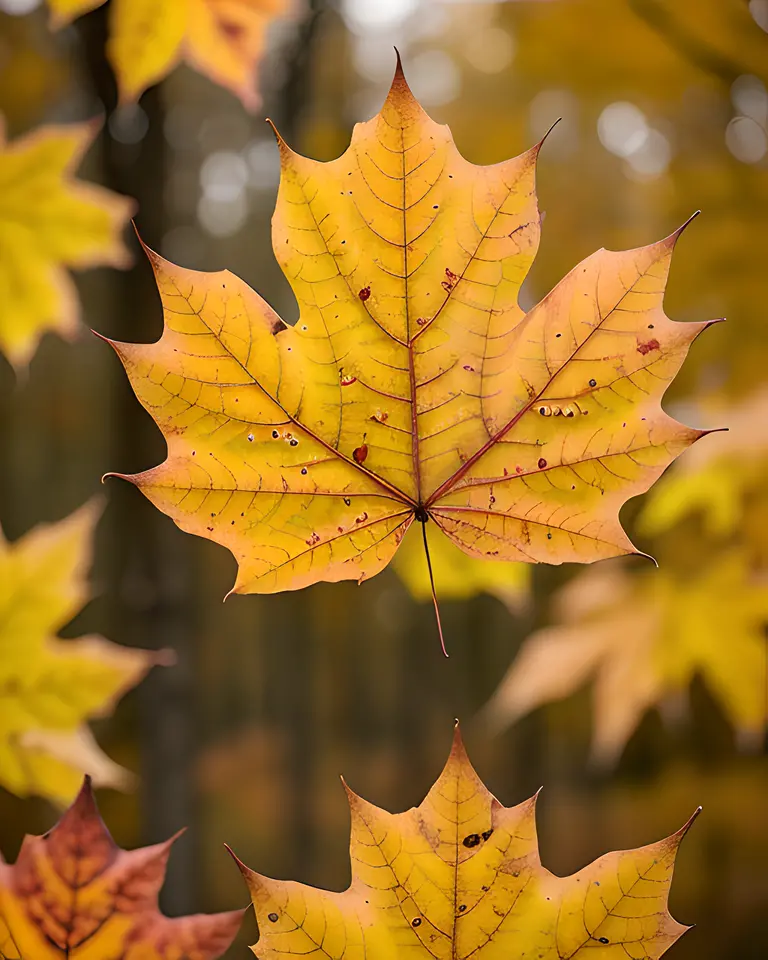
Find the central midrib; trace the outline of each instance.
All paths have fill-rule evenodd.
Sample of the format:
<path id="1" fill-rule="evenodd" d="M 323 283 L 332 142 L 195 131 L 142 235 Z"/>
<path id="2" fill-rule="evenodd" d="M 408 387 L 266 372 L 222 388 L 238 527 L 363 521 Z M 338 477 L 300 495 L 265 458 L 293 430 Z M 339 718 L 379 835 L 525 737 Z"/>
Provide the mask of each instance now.
<path id="1" fill-rule="evenodd" d="M 409 386 L 412 400 L 411 409 L 412 458 L 416 489 L 416 501 L 419 507 L 422 507 L 421 478 L 419 440 L 418 409 L 416 391 L 415 359 L 413 341 L 411 334 L 411 324 L 409 294 L 408 245 L 407 220 L 407 180 L 405 146 L 405 132 L 403 118 L 401 117 L 400 133 L 401 137 L 402 210 L 404 298 L 405 308 L 406 336 L 408 355 Z"/>

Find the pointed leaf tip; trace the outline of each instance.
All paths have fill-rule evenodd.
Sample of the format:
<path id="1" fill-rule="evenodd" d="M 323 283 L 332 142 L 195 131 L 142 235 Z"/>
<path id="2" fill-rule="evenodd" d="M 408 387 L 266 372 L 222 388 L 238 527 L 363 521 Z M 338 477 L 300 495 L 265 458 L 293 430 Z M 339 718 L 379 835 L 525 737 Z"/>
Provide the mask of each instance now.
<path id="1" fill-rule="evenodd" d="M 694 220 L 701 214 L 701 210 L 696 210 L 686 221 L 669 235 L 663 242 L 668 243 L 674 246 L 681 235 Z"/>

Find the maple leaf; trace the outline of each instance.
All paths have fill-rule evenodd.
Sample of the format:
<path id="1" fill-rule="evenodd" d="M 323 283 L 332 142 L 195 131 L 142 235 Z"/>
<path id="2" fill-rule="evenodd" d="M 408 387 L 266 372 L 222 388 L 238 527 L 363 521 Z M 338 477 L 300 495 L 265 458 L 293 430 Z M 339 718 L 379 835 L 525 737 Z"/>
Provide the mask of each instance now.
<path id="1" fill-rule="evenodd" d="M 93 503 L 55 525 L 41 525 L 11 545 L 0 536 L 0 784 L 18 795 L 39 794 L 59 802 L 70 802 L 85 772 L 91 772 L 99 784 L 125 786 L 128 774 L 103 754 L 85 725 L 86 718 L 107 715 L 125 691 L 139 682 L 152 665 L 169 663 L 169 654 L 121 647 L 96 636 L 62 641 L 53 635 L 77 613 L 89 596 L 86 575 L 91 556 L 91 539 L 100 511 Z"/>
<path id="2" fill-rule="evenodd" d="M 768 416 L 768 388 L 763 387 L 742 402 L 719 414 L 728 425 L 728 432 L 720 432 L 705 445 L 697 445 L 681 459 L 675 468 L 649 496 L 638 521 L 639 528 L 647 534 L 656 535 L 669 529 L 691 514 L 701 513 L 707 534 L 717 537 L 734 533 L 743 523 L 747 494 L 763 488 L 768 451 L 768 432 L 765 427 Z"/>
<path id="3" fill-rule="evenodd" d="M 663 291 L 678 230 L 664 241 L 626 252 L 599 251 L 580 264 L 537 306 L 524 315 L 516 300 L 538 244 L 540 222 L 534 190 L 534 167 L 540 144 L 516 159 L 484 168 L 461 158 L 446 127 L 435 124 L 414 100 L 399 66 L 381 114 L 355 128 L 350 148 L 337 160 L 324 164 L 298 156 L 278 136 L 282 173 L 273 227 L 274 250 L 301 307 L 298 323 L 288 327 L 247 284 L 226 271 L 208 274 L 177 267 L 149 250 L 165 311 L 164 335 L 153 345 L 114 343 L 137 395 L 169 442 L 165 464 L 127 478 L 182 528 L 226 545 L 240 562 L 234 592 L 272 592 L 303 587 L 320 580 L 367 579 L 387 565 L 413 519 L 435 526 L 471 557 L 504 561 L 581 562 L 636 552 L 617 519 L 622 503 L 647 489 L 674 457 L 705 432 L 683 426 L 661 411 L 660 398 L 705 323 L 674 323 L 662 312 Z"/>
<path id="4" fill-rule="evenodd" d="M 515 807 L 505 808 L 488 792 L 469 762 L 457 728 L 448 763 L 420 807 L 395 815 L 375 807 L 347 789 L 352 818 L 351 837 L 352 882 L 347 890 L 338 894 L 291 882 L 268 879 L 238 862 L 249 887 L 259 927 L 258 955 L 265 960 L 294 956 L 379 960 L 399 958 L 507 958 L 651 958 L 658 958 L 687 928 L 673 920 L 667 910 L 667 898 L 678 846 L 693 819 L 670 838 L 638 849 L 609 853 L 570 877 L 556 877 L 540 863 L 535 824 L 535 797 Z"/>
<path id="5" fill-rule="evenodd" d="M 107 52 L 116 74 L 122 101 L 136 101 L 148 87 L 162 79 L 182 60 L 239 97 L 247 109 L 255 110 L 261 101 L 256 89 L 256 70 L 264 49 L 266 31 L 272 19 L 286 11 L 288 0 L 112 0 L 110 7 L 110 35 Z M 54 26 L 60 26 L 80 15 L 103 5 L 106 0 L 49 0 Z"/>
<path id="6" fill-rule="evenodd" d="M 66 268 L 82 269 L 100 265 L 126 267 L 131 260 L 121 238 L 121 231 L 134 210 L 134 202 L 96 185 L 76 180 L 72 174 L 101 127 L 97 122 L 59 126 L 44 126 L 7 144 L 0 117 L 0 305 L 0 348 L 16 368 L 26 366 L 46 329 L 69 338 L 78 332 L 79 300 Z"/>
<path id="7" fill-rule="evenodd" d="M 753 573 L 741 550 L 736 548 L 719 553 L 702 572 L 691 578 L 672 577 L 663 569 L 632 577 L 619 568 L 593 568 L 581 574 L 561 591 L 556 601 L 561 623 L 534 633 L 525 643 L 486 709 L 487 719 L 495 726 L 505 726 L 542 704 L 563 698 L 587 682 L 593 680 L 593 757 L 600 765 L 615 762 L 646 711 L 655 706 L 678 703 L 695 676 L 700 675 L 747 747 L 760 743 L 767 720 L 766 687 L 768 667 L 764 628 L 768 622 L 768 594 L 764 576 Z"/>
<path id="8" fill-rule="evenodd" d="M 89 781 L 87 777 L 76 799 L 54 828 L 41 837 L 26 837 L 14 866 L 0 865 L 0 913 L 21 956 L 30 960 L 56 960 L 86 958 L 117 960 L 217 960 L 233 942 L 244 914 L 241 910 L 207 916 L 202 914 L 171 919 L 160 914 L 157 901 L 174 838 L 164 843 L 127 852 L 117 847 L 99 816 Z"/>
<path id="9" fill-rule="evenodd" d="M 530 565 L 522 563 L 491 563 L 469 556 L 446 537 L 432 539 L 429 550 L 431 566 L 435 582 L 439 583 L 441 599 L 463 600 L 484 593 L 497 597 L 514 613 L 522 610 L 527 603 L 530 589 Z M 416 601 L 429 601 L 432 596 L 429 572 L 425 565 L 421 533 L 410 527 L 393 559 L 392 567 Z"/>

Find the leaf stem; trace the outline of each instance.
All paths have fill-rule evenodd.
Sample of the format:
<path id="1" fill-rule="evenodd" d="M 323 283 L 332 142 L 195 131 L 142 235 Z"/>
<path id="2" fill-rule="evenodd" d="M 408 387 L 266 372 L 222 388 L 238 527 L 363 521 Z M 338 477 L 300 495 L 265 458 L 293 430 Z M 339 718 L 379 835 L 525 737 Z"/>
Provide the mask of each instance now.
<path id="1" fill-rule="evenodd" d="M 426 519 L 421 521 L 424 547 L 429 575 L 432 597 L 441 647 L 443 655 L 448 659 L 448 655 L 445 645 L 435 584 L 426 531 Z"/>

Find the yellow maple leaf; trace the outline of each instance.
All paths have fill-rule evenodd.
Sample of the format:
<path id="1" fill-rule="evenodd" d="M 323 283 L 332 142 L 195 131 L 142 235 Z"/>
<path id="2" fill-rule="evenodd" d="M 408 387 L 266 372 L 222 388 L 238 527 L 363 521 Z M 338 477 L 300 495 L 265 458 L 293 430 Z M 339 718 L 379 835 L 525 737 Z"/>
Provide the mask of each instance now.
<path id="1" fill-rule="evenodd" d="M 760 742 L 768 717 L 768 664 L 764 630 L 768 620 L 768 590 L 763 576 L 752 573 L 740 550 L 720 552 L 701 574 L 686 580 L 667 574 L 665 569 L 633 577 L 619 568 L 586 570 L 562 590 L 557 599 L 560 624 L 538 631 L 527 639 L 487 708 L 487 717 L 494 726 L 505 726 L 542 704 L 565 697 L 588 681 L 593 681 L 593 756 L 598 763 L 614 763 L 646 711 L 667 701 L 678 702 L 696 675 L 700 675 L 747 747 Z"/>
<path id="2" fill-rule="evenodd" d="M 20 955 L 6 924 L 0 916 L 0 960 L 21 960 Z M 0 856 L 0 871 L 1 873 L 3 863 L 2 856 Z"/>
<path id="3" fill-rule="evenodd" d="M 145 89 L 163 78 L 182 60 L 238 96 L 248 110 L 255 110 L 261 101 L 256 88 L 256 69 L 263 53 L 266 31 L 270 21 L 287 9 L 287 0 L 112 0 L 110 7 L 110 36 L 107 53 L 117 76 L 121 100 L 136 101 Z M 67 23 L 79 15 L 102 5 L 106 0 L 49 0 L 54 26 Z"/>
<path id="4" fill-rule="evenodd" d="M 440 584 L 440 599 L 463 600 L 484 592 L 495 596 L 507 605 L 512 612 L 520 612 L 528 599 L 530 584 L 530 566 L 523 563 L 489 563 L 468 555 L 445 536 L 431 538 L 429 549 L 432 570 L 435 582 Z M 430 576 L 425 562 L 422 532 L 410 527 L 393 559 L 393 568 L 414 598 L 419 601 L 429 601 L 432 596 Z"/>
<path id="5" fill-rule="evenodd" d="M 124 851 L 117 847 L 99 816 L 88 777 L 76 799 L 54 828 L 41 837 L 26 837 L 14 866 L 0 864 L 0 914 L 21 956 L 27 960 L 171 960 L 216 960 L 228 949 L 237 934 L 244 912 L 240 910 L 212 915 L 200 914 L 169 919 L 158 910 L 158 898 L 173 840 L 138 850 Z"/>
<path id="6" fill-rule="evenodd" d="M 658 958 L 687 928 L 673 920 L 666 907 L 677 849 L 692 820 L 668 839 L 637 849 L 607 854 L 570 877 L 556 877 L 540 864 L 535 825 L 535 798 L 507 809 L 489 793 L 469 762 L 457 730 L 449 760 L 421 806 L 396 815 L 377 808 L 348 790 L 352 819 L 351 840 L 352 882 L 344 893 L 329 892 L 293 882 L 268 879 L 240 864 L 252 897 L 259 927 L 258 955 L 265 960 L 294 956 L 374 960 L 445 958 L 487 960 L 529 958 Z"/>
<path id="7" fill-rule="evenodd" d="M 282 174 L 273 228 L 274 250 L 301 306 L 297 326 L 287 326 L 247 284 L 228 272 L 202 273 L 175 266 L 149 250 L 165 310 L 165 333 L 155 345 L 114 343 L 138 397 L 160 426 L 169 445 L 166 463 L 128 479 L 182 528 L 226 545 L 240 562 L 234 592 L 272 592 L 303 587 L 320 580 L 368 579 L 388 564 L 413 519 L 435 526 L 471 557 L 504 561 L 581 562 L 636 552 L 617 519 L 622 503 L 647 489 L 674 457 L 704 433 L 679 424 L 661 410 L 660 398 L 705 323 L 674 323 L 662 312 L 663 291 L 678 231 L 659 243 L 625 252 L 598 251 L 573 270 L 537 307 L 524 315 L 516 299 L 538 244 L 540 220 L 533 187 L 538 145 L 518 158 L 489 167 L 475 166 L 460 156 L 446 127 L 435 124 L 414 100 L 399 66 L 381 114 L 355 128 L 350 148 L 337 160 L 323 164 L 297 155 L 279 138 Z"/>
<path id="8" fill-rule="evenodd" d="M 647 534 L 656 535 L 669 529 L 691 514 L 702 513 L 707 533 L 716 537 L 734 533 L 744 520 L 747 493 L 763 488 L 768 458 L 768 388 L 763 387 L 741 403 L 717 414 L 721 421 L 728 424 L 728 431 L 716 434 L 706 445 L 698 445 L 685 454 L 670 473 L 651 493 L 645 503 L 637 527 Z"/>
<path id="9" fill-rule="evenodd" d="M 94 122 L 61 126 L 45 126 L 6 144 L 0 120 L 0 348 L 16 367 L 23 367 L 30 359 L 46 329 L 70 338 L 78 332 L 79 300 L 66 268 L 82 269 L 99 265 L 126 267 L 130 260 L 120 234 L 134 208 L 134 202 L 96 185 L 76 180 L 72 174 L 101 126 Z"/>
<path id="10" fill-rule="evenodd" d="M 79 610 L 89 597 L 86 575 L 90 563 L 92 534 L 100 511 L 90 504 L 56 525 L 41 525 L 11 545 L 0 536 L 0 769 L 0 784 L 20 796 L 39 794 L 61 803 L 70 801 L 86 771 L 100 784 L 124 787 L 128 775 L 101 752 L 85 724 L 86 719 L 107 714 L 126 690 L 135 685 L 154 664 L 169 662 L 169 655 L 122 647 L 95 636 L 63 641 L 54 636 Z"/>

